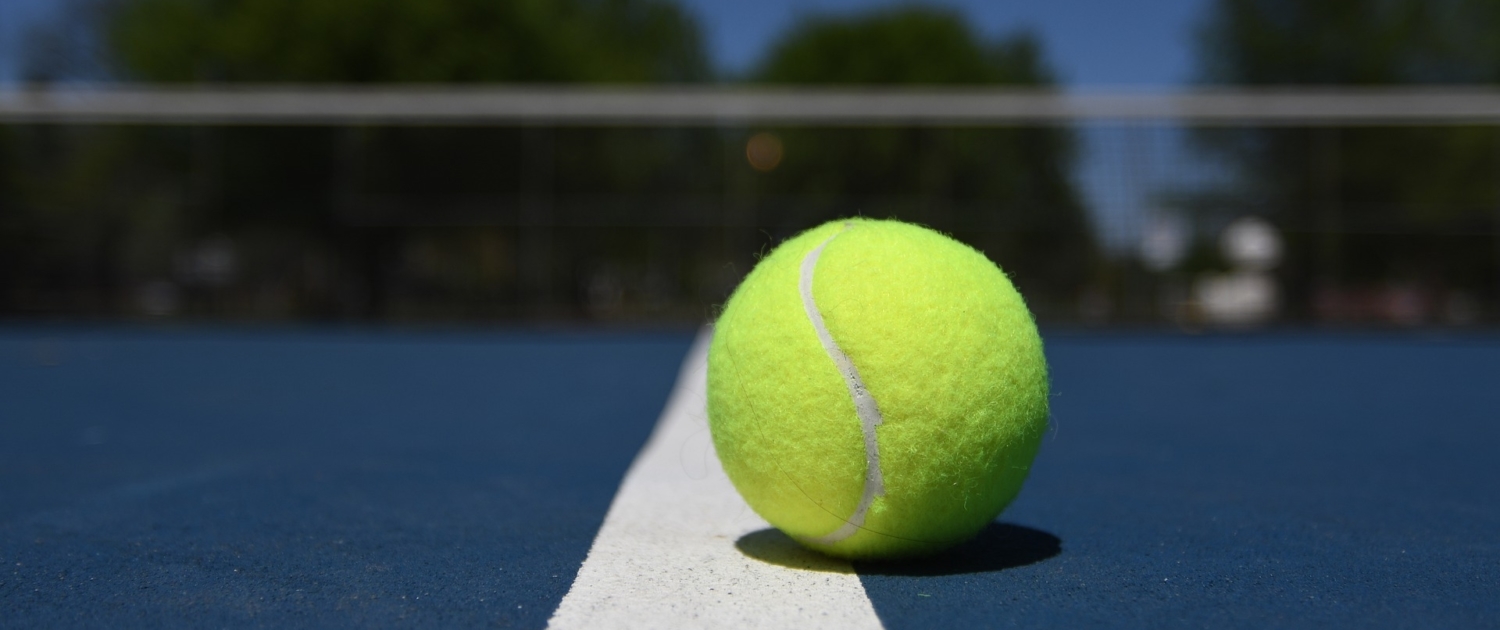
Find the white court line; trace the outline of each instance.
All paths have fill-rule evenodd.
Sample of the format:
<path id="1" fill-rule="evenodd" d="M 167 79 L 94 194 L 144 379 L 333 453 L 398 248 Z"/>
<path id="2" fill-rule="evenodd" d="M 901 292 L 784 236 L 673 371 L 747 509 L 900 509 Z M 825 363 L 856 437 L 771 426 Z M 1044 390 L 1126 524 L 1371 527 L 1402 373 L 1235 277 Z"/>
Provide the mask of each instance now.
<path id="1" fill-rule="evenodd" d="M 687 357 L 667 406 L 652 436 L 627 473 L 583 566 L 549 623 L 554 629 L 591 628 L 882 628 L 871 603 L 850 564 L 800 549 L 784 536 L 763 531 L 770 527 L 747 507 L 729 482 L 714 454 L 706 420 L 706 361 L 709 332 L 700 335 Z M 770 562 L 750 557 L 735 542 L 754 531 L 744 547 Z"/>

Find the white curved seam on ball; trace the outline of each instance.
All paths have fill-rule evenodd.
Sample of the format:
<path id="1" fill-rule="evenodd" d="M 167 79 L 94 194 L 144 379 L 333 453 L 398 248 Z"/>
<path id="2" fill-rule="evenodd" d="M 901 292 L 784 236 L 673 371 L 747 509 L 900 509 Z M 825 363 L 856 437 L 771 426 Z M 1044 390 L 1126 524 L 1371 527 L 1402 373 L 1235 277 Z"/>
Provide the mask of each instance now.
<path id="1" fill-rule="evenodd" d="M 865 386 L 851 360 L 832 338 L 815 301 L 812 292 L 814 271 L 824 249 L 829 243 L 851 227 L 852 223 L 846 223 L 844 229 L 827 238 L 804 257 L 801 266 L 799 288 L 804 309 L 824 349 L 839 371 L 849 391 L 862 426 L 867 463 L 863 493 L 855 510 L 838 530 L 824 536 L 810 539 L 814 543 L 831 544 L 847 538 L 860 529 L 875 498 L 884 495 L 883 477 L 880 465 L 876 428 L 884 421 L 875 399 Z"/>

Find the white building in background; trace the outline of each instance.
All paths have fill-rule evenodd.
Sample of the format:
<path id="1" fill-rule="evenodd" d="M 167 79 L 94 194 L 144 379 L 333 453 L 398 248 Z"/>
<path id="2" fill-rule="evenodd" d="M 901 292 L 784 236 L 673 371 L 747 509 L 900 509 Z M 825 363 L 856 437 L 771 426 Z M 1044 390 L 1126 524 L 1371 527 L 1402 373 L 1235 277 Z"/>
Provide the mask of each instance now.
<path id="1" fill-rule="evenodd" d="M 1279 287 L 1276 279 L 1270 272 L 1281 261 L 1283 241 L 1274 226 L 1257 217 L 1245 217 L 1236 220 L 1226 227 L 1220 238 L 1221 252 L 1234 268 L 1227 273 L 1201 275 L 1193 285 L 1193 296 L 1202 317 L 1209 324 L 1238 327 L 1255 326 L 1269 321 L 1275 317 L 1279 309 Z"/>

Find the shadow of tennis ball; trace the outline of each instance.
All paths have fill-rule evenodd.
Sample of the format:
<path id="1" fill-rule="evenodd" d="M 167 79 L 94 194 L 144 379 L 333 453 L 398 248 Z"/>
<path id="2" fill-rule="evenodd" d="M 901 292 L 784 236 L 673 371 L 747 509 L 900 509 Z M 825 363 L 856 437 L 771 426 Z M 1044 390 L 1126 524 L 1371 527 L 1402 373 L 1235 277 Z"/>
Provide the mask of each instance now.
<path id="1" fill-rule="evenodd" d="M 1057 536 L 1041 530 L 1008 523 L 992 522 L 973 539 L 936 555 L 915 559 L 892 561 L 860 561 L 854 563 L 855 572 L 865 575 L 932 576 L 995 572 L 1035 564 L 1059 555 L 1062 551 L 1061 541 Z M 806 549 L 777 529 L 763 529 L 745 535 L 736 541 L 736 547 L 747 556 L 768 563 L 795 569 L 847 573 L 847 564 Z"/>
<path id="2" fill-rule="evenodd" d="M 799 544 L 780 531 L 773 528 L 768 528 L 748 533 L 739 538 L 734 545 L 748 557 L 767 563 L 794 569 L 813 571 L 839 573 L 852 573 L 849 561 L 832 558 L 808 549 Z"/>

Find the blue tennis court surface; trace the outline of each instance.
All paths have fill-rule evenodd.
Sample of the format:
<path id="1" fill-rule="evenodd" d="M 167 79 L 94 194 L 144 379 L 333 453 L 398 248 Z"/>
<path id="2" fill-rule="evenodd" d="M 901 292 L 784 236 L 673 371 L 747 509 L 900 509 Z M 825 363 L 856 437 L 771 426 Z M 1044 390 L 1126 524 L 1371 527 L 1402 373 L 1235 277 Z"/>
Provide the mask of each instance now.
<path id="1" fill-rule="evenodd" d="M 959 626 L 1101 627 L 1494 627 L 1500 623 L 1500 346 L 1492 341 L 1292 335 L 1233 338 L 1156 338 L 1052 337 L 1047 350 L 1053 373 L 1053 434 L 1045 443 L 1027 487 L 1001 520 L 1044 533 L 1019 532 L 1017 547 L 997 543 L 961 555 L 948 576 L 941 567 L 862 576 L 871 600 L 888 627 L 918 627 L 934 617 Z M 990 572 L 977 557 L 1044 557 L 1049 535 L 1059 540 L 1060 554 L 1024 567 Z"/>
<path id="2" fill-rule="evenodd" d="M 11 332 L 0 347 L 0 612 L 1 626 L 308 626 L 539 627 L 568 588 L 628 465 L 659 414 L 691 336 L 59 333 L 44 336 Z"/>
<path id="3" fill-rule="evenodd" d="M 298 626 L 541 627 L 569 590 L 627 468 L 659 417 L 690 343 L 691 333 L 465 333 L 162 331 L 13 328 L 0 333 L 0 627 Z M 1023 495 L 981 539 L 947 556 L 915 564 L 855 566 L 870 602 L 885 627 L 1299 626 L 1494 627 L 1500 623 L 1500 412 L 1500 340 L 1289 334 L 1228 337 L 1050 335 L 1054 426 Z"/>

